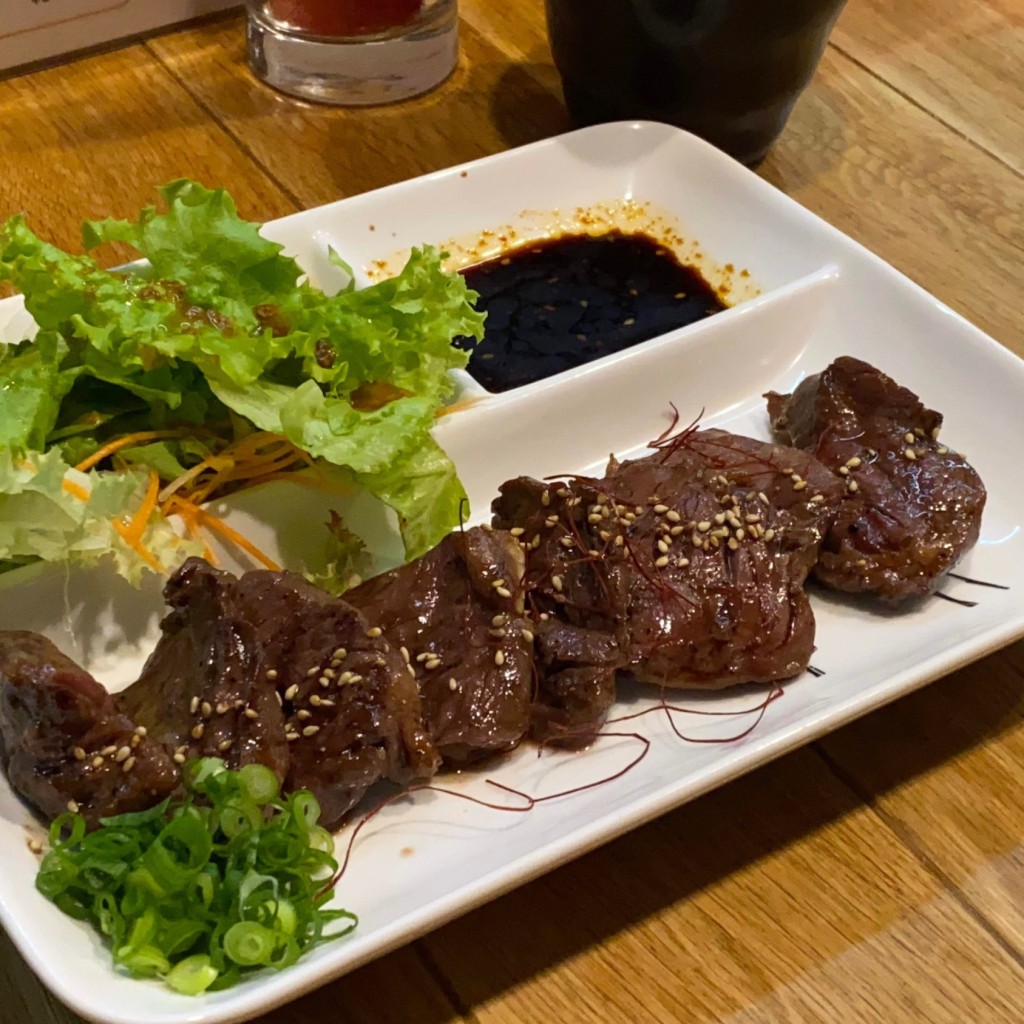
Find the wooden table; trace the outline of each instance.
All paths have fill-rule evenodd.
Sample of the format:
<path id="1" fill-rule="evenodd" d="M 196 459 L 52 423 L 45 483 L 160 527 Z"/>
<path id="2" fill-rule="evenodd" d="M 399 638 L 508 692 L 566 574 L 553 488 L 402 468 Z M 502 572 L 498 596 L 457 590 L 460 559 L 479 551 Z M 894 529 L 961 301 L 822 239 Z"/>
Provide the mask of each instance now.
<path id="1" fill-rule="evenodd" d="M 306 1020 L 502 1024 L 628 1021 L 973 1024 L 1024 1022 L 1024 644 L 1018 644 L 720 790 L 458 921 L 265 1019 L 270 1024 Z M 308 107 L 256 84 L 244 67 L 242 20 L 233 16 L 54 69 L 0 83 L 0 215 L 24 208 L 37 227 L 63 246 L 77 246 L 81 218 L 129 214 L 153 199 L 153 185 L 184 175 L 229 187 L 247 217 L 272 218 L 555 133 L 568 126 L 546 43 L 541 0 L 463 0 L 462 63 L 452 80 L 431 96 L 390 109 L 347 111 Z M 815 79 L 760 173 L 869 247 L 1024 356 L 1024 6 L 1019 0 L 850 0 Z M 0 1020 L 66 1023 L 74 1018 L 51 998 L 0 936 Z"/>

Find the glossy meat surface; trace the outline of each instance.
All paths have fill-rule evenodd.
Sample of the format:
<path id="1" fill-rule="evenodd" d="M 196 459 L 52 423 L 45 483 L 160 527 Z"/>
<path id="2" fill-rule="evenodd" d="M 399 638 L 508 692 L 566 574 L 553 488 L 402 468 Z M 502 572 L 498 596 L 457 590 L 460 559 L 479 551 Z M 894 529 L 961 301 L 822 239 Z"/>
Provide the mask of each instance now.
<path id="1" fill-rule="evenodd" d="M 394 647 L 403 652 L 421 694 L 425 727 L 447 763 L 458 763 L 512 747 L 520 741 L 529 727 L 532 683 L 532 629 L 523 615 L 522 580 L 525 560 L 519 541 L 508 533 L 477 528 L 454 532 L 423 557 L 367 581 L 344 596 L 382 629 Z"/>
<path id="2" fill-rule="evenodd" d="M 814 571 L 818 580 L 840 591 L 873 593 L 892 602 L 930 594 L 941 578 L 977 541 L 987 493 L 981 479 L 965 459 L 939 440 L 942 415 L 922 405 L 917 396 L 872 366 L 851 357 L 839 358 L 818 375 L 805 379 L 791 395 L 766 395 L 773 428 L 778 439 L 815 454 L 842 482 L 844 496 L 839 512 L 827 535 Z"/>
<path id="3" fill-rule="evenodd" d="M 0 631 L 0 760 L 13 788 L 48 820 L 76 807 L 93 826 L 100 817 L 147 808 L 173 791 L 179 782 L 177 768 L 162 746 L 116 708 L 113 700 L 104 688 L 41 635 L 21 631 Z"/>
<path id="4" fill-rule="evenodd" d="M 324 827 L 335 828 L 371 785 L 382 779 L 401 784 L 429 778 L 437 767 L 437 754 L 423 726 L 419 693 L 398 651 L 376 625 L 345 600 L 334 597 L 294 574 L 261 571 L 245 574 L 235 584 L 240 605 L 259 640 L 266 677 L 280 701 L 288 756 L 286 783 L 288 789 L 310 788 L 320 802 Z"/>
<path id="5" fill-rule="evenodd" d="M 534 611 L 584 630 L 607 633 L 618 648 L 617 667 L 658 685 L 718 687 L 793 677 L 805 668 L 813 650 L 814 619 L 803 585 L 841 497 L 842 485 L 808 454 L 714 430 L 685 432 L 663 443 L 653 455 L 619 464 L 613 460 L 603 480 L 571 479 L 553 486 L 520 478 L 505 485 L 494 506 L 496 526 L 525 525 L 525 537 L 541 536 L 529 554 L 527 584 Z"/>

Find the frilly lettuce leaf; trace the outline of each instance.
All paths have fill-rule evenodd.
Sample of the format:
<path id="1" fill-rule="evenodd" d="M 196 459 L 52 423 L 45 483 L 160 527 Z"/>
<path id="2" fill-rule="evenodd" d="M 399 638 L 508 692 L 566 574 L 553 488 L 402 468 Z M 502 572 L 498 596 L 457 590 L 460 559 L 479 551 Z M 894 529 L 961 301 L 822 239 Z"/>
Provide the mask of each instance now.
<path id="1" fill-rule="evenodd" d="M 112 523 L 126 520 L 141 501 L 146 485 L 146 473 L 77 473 L 64 462 L 58 449 L 48 452 L 15 456 L 8 450 L 0 450 L 0 560 L 14 566 L 37 561 L 74 561 L 88 566 L 112 553 L 117 572 L 136 583 L 148 566 L 141 556 L 122 542 Z M 178 536 L 166 518 L 152 516 L 141 541 L 161 565 L 169 571 L 190 555 L 201 553 L 201 547 Z M 88 501 L 74 494 L 76 490 L 88 492 Z"/>
<path id="2" fill-rule="evenodd" d="M 298 264 L 239 215 L 228 193 L 180 180 L 160 190 L 166 210 L 144 209 L 137 220 L 90 221 L 83 230 L 88 247 L 112 240 L 133 245 L 149 264 L 124 271 L 103 270 L 91 257 L 68 254 L 38 238 L 18 216 L 0 228 L 0 278 L 17 286 L 40 329 L 34 340 L 0 352 L 0 454 L 11 467 L 19 455 L 44 452 L 65 466 L 79 462 L 111 439 L 131 432 L 192 426 L 226 443 L 254 428 L 282 435 L 314 457 L 348 471 L 398 513 L 409 557 L 426 550 L 456 524 L 464 494 L 452 464 L 429 434 L 437 412 L 452 390 L 450 370 L 465 365 L 469 353 L 450 344 L 456 336 L 481 336 L 483 322 L 460 275 L 446 273 L 436 249 L 414 250 L 400 275 L 367 287 L 328 294 L 309 284 Z M 138 484 L 131 467 L 154 469 L 165 482 L 203 459 L 202 447 L 173 443 L 134 446 L 119 455 L 129 468 L 117 488 L 99 469 L 89 472 L 94 492 L 85 509 L 70 504 L 50 475 L 18 492 L 0 490 L 0 562 L 30 558 L 89 557 L 101 548 L 134 558 L 103 520 L 131 506 Z M 24 505 L 44 495 L 49 503 L 37 526 L 25 519 Z M 0 489 L 25 484 L 17 475 L 0 481 Z"/>

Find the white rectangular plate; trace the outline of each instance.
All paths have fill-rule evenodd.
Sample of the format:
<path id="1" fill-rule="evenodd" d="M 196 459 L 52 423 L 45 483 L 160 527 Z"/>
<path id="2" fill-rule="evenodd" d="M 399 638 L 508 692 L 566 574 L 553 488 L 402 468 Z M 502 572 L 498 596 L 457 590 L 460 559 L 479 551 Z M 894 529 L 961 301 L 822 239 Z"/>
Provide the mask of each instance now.
<path id="1" fill-rule="evenodd" d="M 517 224 L 520 241 L 583 206 L 637 201 L 673 220 L 681 237 L 697 241 L 713 277 L 729 264 L 748 270 L 763 292 L 706 321 L 540 384 L 491 397 L 463 377 L 464 395 L 479 401 L 439 421 L 438 438 L 455 459 L 479 522 L 503 479 L 600 470 L 609 453 L 634 454 L 667 426 L 670 401 L 687 421 L 704 408 L 704 422 L 767 438 L 762 392 L 788 389 L 842 353 L 870 360 L 947 415 L 943 438 L 969 456 L 990 489 L 981 540 L 961 571 L 1012 588 L 984 591 L 950 579 L 944 590 L 979 602 L 973 609 L 933 599 L 896 613 L 815 591 L 820 678 L 805 676 L 790 683 L 751 735 L 733 744 L 687 744 L 674 737 L 660 714 L 630 724 L 652 741 L 649 757 L 617 781 L 519 814 L 503 814 L 435 793 L 419 793 L 384 810 L 361 835 L 336 898 L 361 916 L 357 932 L 277 975 L 260 975 L 229 991 L 195 999 L 116 975 L 97 937 L 43 900 L 32 887 L 38 861 L 25 846 L 32 819 L 0 779 L 0 918 L 26 959 L 60 998 L 86 1017 L 121 1024 L 235 1021 L 264 1012 L 674 807 L 1024 634 L 1024 486 L 1016 473 L 1024 363 L 867 251 L 714 149 L 679 130 L 651 123 L 622 123 L 585 130 L 280 220 L 268 227 L 319 281 L 328 278 L 327 245 L 366 269 L 413 244 L 471 238 L 485 229 Z M 129 682 L 153 643 L 161 604 L 155 583 L 139 597 L 104 573 L 43 572 L 0 590 L 0 626 L 41 630 L 113 687 Z M 584 754 L 552 754 L 525 749 L 486 769 L 444 783 L 494 800 L 488 776 L 538 797 L 604 778 L 628 763 L 639 750 L 636 740 L 606 737 Z M 230 514 L 257 541 L 295 565 L 323 512 L 303 489 L 277 485 L 246 497 Z M 394 538 L 377 509 L 357 498 L 350 512 L 375 539 L 384 563 L 396 556 Z M 691 717 L 678 723 L 690 736 L 726 738 L 750 720 Z M 738 710 L 757 704 L 763 690 L 688 698 L 689 705 Z M 0 332 L 23 316 L 18 301 L 0 303 Z M 631 691 L 623 696 L 631 711 L 654 705 L 655 694 Z"/>

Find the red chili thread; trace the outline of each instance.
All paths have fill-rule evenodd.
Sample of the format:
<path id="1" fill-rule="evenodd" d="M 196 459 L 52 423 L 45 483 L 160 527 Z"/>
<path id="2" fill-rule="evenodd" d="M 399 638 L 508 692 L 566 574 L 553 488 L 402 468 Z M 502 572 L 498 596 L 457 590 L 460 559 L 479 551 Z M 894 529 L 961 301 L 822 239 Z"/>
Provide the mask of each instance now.
<path id="1" fill-rule="evenodd" d="M 492 779 L 485 780 L 487 784 L 525 801 L 525 805 L 520 807 L 497 804 L 471 795 L 429 784 L 414 786 L 393 795 L 365 815 L 356 825 L 350 835 L 344 858 L 338 870 L 332 878 L 320 891 L 319 895 L 333 890 L 345 873 L 349 864 L 356 839 L 366 824 L 391 804 L 421 791 L 430 791 L 460 799 L 486 808 L 509 813 L 526 813 L 532 810 L 539 804 L 574 795 L 614 782 L 634 769 L 649 754 L 650 740 L 638 733 L 610 732 L 598 732 L 594 738 L 626 738 L 638 740 L 642 745 L 641 752 L 623 768 L 599 780 L 542 797 L 534 797 Z"/>

